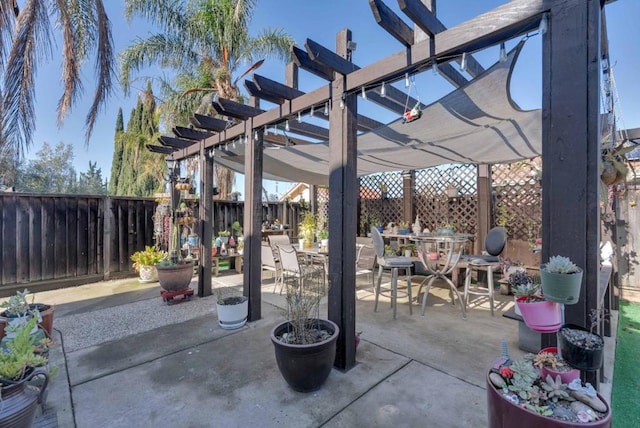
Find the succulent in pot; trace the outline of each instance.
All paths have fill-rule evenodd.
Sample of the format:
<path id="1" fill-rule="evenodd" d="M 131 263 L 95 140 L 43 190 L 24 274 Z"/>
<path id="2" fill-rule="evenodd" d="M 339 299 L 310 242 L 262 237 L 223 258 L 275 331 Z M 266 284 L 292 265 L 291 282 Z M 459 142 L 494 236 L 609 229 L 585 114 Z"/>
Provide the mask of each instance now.
<path id="1" fill-rule="evenodd" d="M 546 299 L 555 302 L 565 304 L 576 304 L 579 300 L 583 274 L 583 270 L 573 263 L 568 257 L 560 256 L 552 256 L 546 264 L 541 265 L 541 276 L 543 292 Z"/>
<path id="2" fill-rule="evenodd" d="M 153 246 L 145 246 L 145 251 L 138 251 L 132 254 L 131 259 L 134 262 L 133 265 L 134 270 L 139 273 L 139 282 L 154 282 L 158 280 L 156 264 L 166 259 L 168 255 L 167 252 L 160 250 Z"/>
<path id="3" fill-rule="evenodd" d="M 542 333 L 550 333 L 555 332 L 562 326 L 562 316 L 560 304 L 545 299 L 541 292 L 539 284 L 528 283 L 530 284 L 524 284 L 514 287 L 513 292 L 516 299 L 516 304 L 526 325 L 532 330 Z"/>

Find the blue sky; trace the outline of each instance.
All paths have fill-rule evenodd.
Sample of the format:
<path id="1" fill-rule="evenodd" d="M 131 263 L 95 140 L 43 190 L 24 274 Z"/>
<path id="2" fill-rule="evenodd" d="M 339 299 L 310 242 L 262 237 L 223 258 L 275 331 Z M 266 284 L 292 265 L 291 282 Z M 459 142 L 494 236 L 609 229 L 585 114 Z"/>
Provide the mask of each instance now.
<path id="1" fill-rule="evenodd" d="M 252 24 L 255 33 L 264 28 L 280 27 L 293 36 L 298 46 L 303 47 L 305 40 L 309 38 L 329 48 L 335 48 L 335 34 L 343 28 L 349 28 L 357 45 L 352 61 L 360 66 L 366 66 L 402 49 L 401 45 L 376 24 L 366 0 L 326 0 L 322 1 L 288 0 L 260 0 Z M 122 107 L 126 118 L 136 102 L 136 89 L 126 98 L 118 86 L 106 108 L 99 116 L 90 142 L 86 146 L 84 138 L 84 120 L 90 105 L 95 77 L 90 64 L 86 64 L 83 73 L 85 95 L 76 105 L 60 130 L 56 124 L 56 103 L 61 94 L 60 63 L 53 61 L 38 68 L 36 92 L 37 127 L 28 157 L 33 157 L 45 141 L 53 145 L 61 141 L 74 146 L 75 158 L 74 164 L 78 172 L 87 170 L 89 161 L 96 161 L 106 177 L 110 173 L 115 122 L 118 108 Z M 611 62 L 619 96 L 618 110 L 624 128 L 640 127 L 640 97 L 636 71 L 640 69 L 640 57 L 637 45 L 640 35 L 637 19 L 640 14 L 640 0 L 619 0 L 606 7 Z M 516 65 L 511 87 L 513 99 L 524 109 L 539 108 L 541 103 L 541 72 L 540 37 L 532 37 L 527 43 Z M 449 28 L 503 4 L 504 0 L 441 0 L 437 2 L 437 16 Z M 120 52 L 138 37 L 147 37 L 154 29 L 143 21 L 125 22 L 122 0 L 110 0 L 105 2 L 112 25 L 116 52 Z M 443 78 L 428 71 L 418 77 L 412 95 L 427 103 L 435 101 L 453 89 Z M 284 66 L 276 61 L 267 61 L 257 73 L 279 81 L 284 81 Z M 386 123 L 397 118 L 391 114 L 359 100 L 359 111 Z M 326 82 L 300 70 L 300 90 L 311 91 Z M 497 47 L 475 54 L 476 58 L 487 68 L 499 57 Z M 160 75 L 165 72 L 158 68 L 143 71 L 139 76 Z M 278 183 L 278 194 L 290 188 L 290 183 Z M 402 16 L 395 1 L 387 0 L 387 4 Z M 269 183 L 266 187 L 269 193 L 275 193 L 275 183 Z M 142 89 L 147 85 L 142 80 L 132 86 Z M 519 39 L 507 41 L 507 48 L 514 46 Z M 238 189 L 243 192 L 242 178 L 237 181 Z"/>

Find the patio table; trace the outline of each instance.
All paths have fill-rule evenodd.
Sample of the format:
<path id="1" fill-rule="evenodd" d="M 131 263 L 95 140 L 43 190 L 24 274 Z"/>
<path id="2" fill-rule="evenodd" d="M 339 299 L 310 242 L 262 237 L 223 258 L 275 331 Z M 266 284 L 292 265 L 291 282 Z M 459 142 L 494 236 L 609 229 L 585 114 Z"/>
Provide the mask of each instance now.
<path id="1" fill-rule="evenodd" d="M 421 284 L 417 295 L 419 296 L 425 281 L 428 281 L 426 291 L 422 299 L 422 308 L 421 313 L 423 317 L 426 307 L 426 303 L 430 288 L 434 281 L 439 278 L 443 279 L 450 287 L 452 303 L 455 305 L 454 295 L 458 298 L 461 307 L 462 317 L 466 320 L 465 306 L 462 297 L 458 291 L 456 286 L 448 276 L 456 267 L 459 261 L 466 242 L 475 235 L 463 233 L 444 234 L 432 233 L 425 233 L 417 235 L 411 235 L 411 240 L 415 242 L 418 249 L 418 257 L 429 274 L 425 280 Z"/>

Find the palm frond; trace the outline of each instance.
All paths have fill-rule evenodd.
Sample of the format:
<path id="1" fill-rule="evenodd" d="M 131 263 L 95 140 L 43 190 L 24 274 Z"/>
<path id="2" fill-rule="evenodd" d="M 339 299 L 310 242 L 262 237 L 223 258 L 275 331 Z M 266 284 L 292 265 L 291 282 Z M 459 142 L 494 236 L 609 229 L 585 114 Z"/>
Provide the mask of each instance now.
<path id="1" fill-rule="evenodd" d="M 98 42 L 95 68 L 98 75 L 98 82 L 95 93 L 93 102 L 85 121 L 87 128 L 85 135 L 85 142 L 88 144 L 100 108 L 105 104 L 106 100 L 113 90 L 113 84 L 112 80 L 114 72 L 114 67 L 115 59 L 113 51 L 113 41 L 110 28 L 110 23 L 103 4 L 102 0 L 95 0 L 95 5 L 96 11 Z"/>
<path id="2" fill-rule="evenodd" d="M 174 66 L 180 70 L 191 68 L 198 60 L 198 55 L 186 47 L 181 40 L 177 38 L 171 38 L 163 34 L 156 34 L 144 39 L 138 39 L 135 44 L 128 47 L 120 53 L 120 83 L 123 87 L 125 93 L 128 93 L 130 85 L 130 76 L 133 71 L 138 71 L 145 66 L 159 63 L 163 66 Z"/>
<path id="3" fill-rule="evenodd" d="M 158 26 L 163 32 L 172 33 L 174 34 L 184 32 L 188 26 L 185 16 L 185 8 L 184 1 L 178 0 L 125 0 L 125 15 L 129 21 L 135 15 L 147 19 Z"/>
<path id="4" fill-rule="evenodd" d="M 286 62 L 291 61 L 291 48 L 295 43 L 294 39 L 281 29 L 267 29 L 260 33 L 260 35 L 252 39 L 250 46 L 254 55 L 262 55 L 266 57 L 279 59 Z"/>
<path id="5" fill-rule="evenodd" d="M 19 14 L 14 13 L 13 1 L 0 1 L 0 67 L 4 68 L 5 61 L 7 52 L 6 48 L 11 45 L 13 31 L 15 20 Z"/>
<path id="6" fill-rule="evenodd" d="M 15 36 L 10 53 L 4 77 L 4 95 L 2 111 L 2 127 L 4 142 L 2 143 L 13 147 L 20 153 L 31 145 L 31 136 L 35 126 L 35 117 L 34 106 L 35 90 L 34 77 L 38 60 L 46 56 L 47 52 L 50 52 L 51 42 L 50 26 L 46 6 L 42 1 L 29 0 L 18 17 Z"/>
<path id="7" fill-rule="evenodd" d="M 64 83 L 64 90 L 63 94 L 59 100 L 57 109 L 58 113 L 57 120 L 59 126 L 61 126 L 64 118 L 78 95 L 82 92 L 82 87 L 80 79 L 80 64 L 77 55 L 75 36 L 72 18 L 66 6 L 66 0 L 56 0 L 58 15 L 58 20 L 63 36 L 63 66 L 62 79 Z"/>

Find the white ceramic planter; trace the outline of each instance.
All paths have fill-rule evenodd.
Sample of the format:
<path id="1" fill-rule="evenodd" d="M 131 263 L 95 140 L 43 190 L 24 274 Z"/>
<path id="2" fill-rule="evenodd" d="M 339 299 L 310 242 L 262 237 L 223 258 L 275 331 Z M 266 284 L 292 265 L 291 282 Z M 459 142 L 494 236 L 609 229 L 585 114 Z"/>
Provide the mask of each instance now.
<path id="1" fill-rule="evenodd" d="M 218 323 L 221 328 L 230 330 L 240 328 L 246 324 L 248 313 L 248 298 L 243 296 L 242 302 L 234 304 L 224 304 L 216 303 L 218 319 Z"/>

